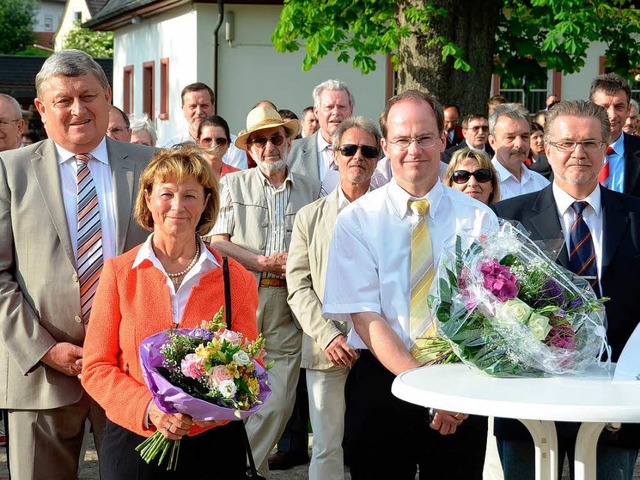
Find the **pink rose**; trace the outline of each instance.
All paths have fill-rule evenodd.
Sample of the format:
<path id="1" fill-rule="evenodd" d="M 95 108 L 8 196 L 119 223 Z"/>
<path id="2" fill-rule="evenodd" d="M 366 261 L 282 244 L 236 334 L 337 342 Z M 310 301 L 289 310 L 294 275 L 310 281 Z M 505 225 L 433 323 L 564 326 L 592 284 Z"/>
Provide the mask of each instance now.
<path id="1" fill-rule="evenodd" d="M 225 365 L 218 365 L 211 368 L 208 373 L 208 382 L 210 387 L 216 387 L 220 385 L 222 381 L 233 379 L 229 374 Z"/>
<path id="2" fill-rule="evenodd" d="M 222 340 L 226 340 L 233 344 L 237 344 L 240 340 L 242 337 L 242 335 L 234 331 L 226 329 L 224 329 L 224 330 L 218 333 L 218 337 Z"/>
<path id="3" fill-rule="evenodd" d="M 197 379 L 205 375 L 204 364 L 204 359 L 201 358 L 194 354 L 189 354 L 181 361 L 181 370 L 184 375 L 190 378 Z"/>

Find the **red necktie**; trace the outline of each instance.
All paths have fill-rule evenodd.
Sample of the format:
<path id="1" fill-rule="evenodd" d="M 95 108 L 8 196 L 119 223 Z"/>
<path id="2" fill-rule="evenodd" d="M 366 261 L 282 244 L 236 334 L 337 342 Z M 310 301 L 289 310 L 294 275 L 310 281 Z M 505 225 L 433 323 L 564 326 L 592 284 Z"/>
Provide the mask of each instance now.
<path id="1" fill-rule="evenodd" d="M 598 176 L 598 180 L 600 184 L 609 189 L 610 183 L 610 177 L 609 179 L 610 171 L 610 166 L 607 157 L 612 154 L 615 153 L 614 149 L 610 146 L 607 147 L 605 160 L 604 164 Z"/>

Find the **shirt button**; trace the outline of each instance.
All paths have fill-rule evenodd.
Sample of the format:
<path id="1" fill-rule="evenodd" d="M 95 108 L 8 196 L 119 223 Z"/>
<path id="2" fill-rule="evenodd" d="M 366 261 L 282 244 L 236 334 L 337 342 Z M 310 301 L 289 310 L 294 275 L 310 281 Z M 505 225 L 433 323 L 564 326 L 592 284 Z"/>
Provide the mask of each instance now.
<path id="1" fill-rule="evenodd" d="M 171 311 L 173 312 L 172 313 L 175 315 L 177 312 L 175 309 Z"/>
<path id="2" fill-rule="evenodd" d="M 263 221 L 265 222 L 262 222 L 261 226 L 263 227 L 267 227 L 268 226 L 268 222 L 267 221 Z"/>
<path id="3" fill-rule="evenodd" d="M 75 316 L 75 318 L 74 318 L 77 323 L 81 323 L 82 322 L 82 318 L 79 316 Z"/>
<path id="4" fill-rule="evenodd" d="M 75 272 L 72 276 L 72 278 L 74 282 L 78 282 L 78 276 Z"/>

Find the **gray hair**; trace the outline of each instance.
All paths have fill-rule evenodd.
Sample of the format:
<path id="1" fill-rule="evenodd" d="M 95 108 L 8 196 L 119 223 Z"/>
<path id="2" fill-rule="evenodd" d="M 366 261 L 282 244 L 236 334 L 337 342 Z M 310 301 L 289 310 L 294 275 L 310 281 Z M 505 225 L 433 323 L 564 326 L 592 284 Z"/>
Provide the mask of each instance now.
<path id="1" fill-rule="evenodd" d="M 4 100 L 9 103 L 9 104 L 13 110 L 16 117 L 16 121 L 18 119 L 22 119 L 22 110 L 18 102 L 15 98 L 10 95 L 2 93 L 0 93 L 0 100 Z"/>
<path id="2" fill-rule="evenodd" d="M 90 74 L 95 76 L 105 91 L 109 88 L 109 82 L 101 66 L 89 55 L 83 51 L 72 49 L 67 49 L 55 53 L 46 60 L 36 77 L 36 86 L 37 96 L 41 97 L 41 90 L 43 83 L 47 81 L 51 77 L 60 75 L 68 77 L 77 77 Z"/>
<path id="3" fill-rule="evenodd" d="M 631 108 L 635 108 L 636 110 L 640 111 L 640 107 L 638 103 L 635 99 L 631 99 L 629 103 Z"/>
<path id="4" fill-rule="evenodd" d="M 556 104 L 552 109 L 548 110 L 545 116 L 545 129 L 544 138 L 545 142 L 549 142 L 551 132 L 553 132 L 553 124 L 559 117 L 570 116 L 586 118 L 594 118 L 600 122 L 601 126 L 602 141 L 608 143 L 610 136 L 610 124 L 607 113 L 604 108 L 590 101 L 580 100 L 572 100 L 570 101 L 562 101 Z"/>
<path id="5" fill-rule="evenodd" d="M 347 86 L 344 82 L 337 80 L 330 79 L 323 82 L 315 87 L 313 91 L 314 107 L 319 109 L 320 103 L 320 97 L 325 90 L 334 91 L 345 91 L 348 95 L 350 106 L 352 110 L 355 108 L 355 100 L 352 94 Z"/>
<path id="6" fill-rule="evenodd" d="M 594 96 L 597 91 L 602 91 L 607 94 L 614 95 L 620 91 L 624 92 L 627 98 L 627 105 L 631 97 L 631 89 L 628 82 L 620 76 L 614 73 L 609 73 L 595 77 L 591 84 L 589 96 L 589 100 L 593 101 Z"/>
<path id="7" fill-rule="evenodd" d="M 380 131 L 375 122 L 370 119 L 363 116 L 356 116 L 345 119 L 339 126 L 332 136 L 332 146 L 334 151 L 338 150 L 343 136 L 349 129 L 360 129 L 372 135 L 375 140 L 375 146 L 381 151 L 380 145 L 381 135 Z"/>
<path id="8" fill-rule="evenodd" d="M 493 112 L 489 117 L 489 130 L 490 134 L 495 136 L 495 127 L 499 118 L 502 116 L 515 120 L 525 119 L 529 124 L 529 111 L 521 105 L 513 103 L 504 103 L 496 106 Z"/>
<path id="9" fill-rule="evenodd" d="M 130 122 L 130 128 L 132 133 L 137 131 L 144 130 L 148 132 L 151 137 L 154 146 L 157 142 L 157 134 L 155 129 L 147 114 L 146 113 L 139 117 L 132 116 L 134 115 L 129 116 Z"/>

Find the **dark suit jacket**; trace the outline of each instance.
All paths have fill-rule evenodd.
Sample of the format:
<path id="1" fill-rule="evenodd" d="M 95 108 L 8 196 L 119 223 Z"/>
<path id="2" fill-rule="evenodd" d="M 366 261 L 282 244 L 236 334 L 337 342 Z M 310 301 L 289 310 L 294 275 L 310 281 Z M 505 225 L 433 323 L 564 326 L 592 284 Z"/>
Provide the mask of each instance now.
<path id="1" fill-rule="evenodd" d="M 553 181 L 553 172 L 548 161 L 547 157 L 545 152 L 542 152 L 539 156 L 536 162 L 532 163 L 528 168 L 531 170 L 541 174 L 551 182 Z"/>
<path id="2" fill-rule="evenodd" d="M 603 242 L 601 283 L 603 296 L 611 298 L 605 304 L 607 319 L 607 337 L 612 350 L 612 360 L 616 361 L 630 336 L 640 321 L 640 302 L 638 302 L 638 285 L 636 280 L 640 269 L 640 200 L 627 195 L 601 188 L 601 196 L 603 212 Z M 551 185 L 540 191 L 499 202 L 491 207 L 500 218 L 519 221 L 531 233 L 532 240 L 548 240 L 564 238 Z M 621 445 L 640 447 L 640 425 L 625 425 L 620 432 L 618 440 Z M 558 263 L 568 268 L 568 256 L 566 248 L 562 247 L 557 259 Z M 496 432 L 500 432 L 501 428 L 497 426 Z M 605 430 L 603 438 L 609 434 Z"/>
<path id="3" fill-rule="evenodd" d="M 452 141 L 449 137 L 449 132 L 446 132 L 446 147 L 447 149 L 457 145 L 462 142 L 464 141 L 464 137 L 462 133 L 462 127 L 458 125 L 454 127 L 454 134 L 453 139 Z"/>
<path id="4" fill-rule="evenodd" d="M 456 145 L 443 151 L 441 155 L 441 161 L 447 164 L 449 163 L 454 153 L 459 150 L 463 148 L 467 148 L 468 146 L 465 140 Z M 490 157 L 494 157 L 494 152 L 488 142 L 485 145 L 485 151 Z"/>
<path id="5" fill-rule="evenodd" d="M 629 135 L 623 132 L 624 138 L 625 160 L 625 176 L 623 192 L 636 197 L 640 197 L 640 137 Z"/>

